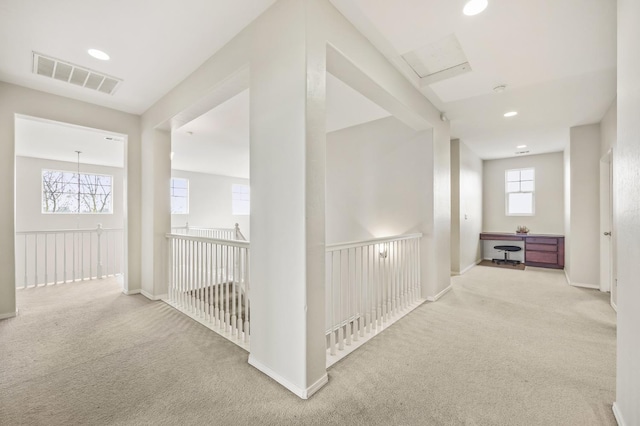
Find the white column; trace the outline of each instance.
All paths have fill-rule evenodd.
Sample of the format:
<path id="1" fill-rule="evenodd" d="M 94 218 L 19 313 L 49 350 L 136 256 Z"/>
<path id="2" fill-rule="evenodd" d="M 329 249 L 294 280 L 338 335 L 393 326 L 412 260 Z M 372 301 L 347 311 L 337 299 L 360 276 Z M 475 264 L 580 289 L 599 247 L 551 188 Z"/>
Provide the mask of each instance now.
<path id="1" fill-rule="evenodd" d="M 0 212 L 0 319 L 14 316 L 16 312 L 15 279 L 15 259 L 14 242 L 15 222 L 14 218 L 15 204 L 14 184 L 15 180 L 14 131 L 15 122 L 13 113 L 8 104 L 2 102 L 5 88 L 0 81 L 0 202 L 4 207 Z"/>
<path id="2" fill-rule="evenodd" d="M 326 57 L 324 40 L 314 35 L 312 17 L 307 17 L 308 0 L 281 0 L 262 16 L 253 33 L 250 92 L 251 100 L 250 114 L 251 184 L 251 351 L 249 362 L 302 398 L 306 398 L 327 382 L 324 328 L 324 237 L 324 208 L 325 152 L 326 137 L 324 106 L 325 101 Z"/>
<path id="3" fill-rule="evenodd" d="M 169 132 L 152 129 L 145 129 L 142 134 L 142 222 L 142 248 L 141 252 L 142 294 L 151 299 L 155 300 L 163 298 L 167 292 L 167 283 L 165 278 L 166 256 L 166 233 L 170 232 L 170 194 L 169 189 L 171 173 L 170 153 L 171 149 L 171 137 Z"/>

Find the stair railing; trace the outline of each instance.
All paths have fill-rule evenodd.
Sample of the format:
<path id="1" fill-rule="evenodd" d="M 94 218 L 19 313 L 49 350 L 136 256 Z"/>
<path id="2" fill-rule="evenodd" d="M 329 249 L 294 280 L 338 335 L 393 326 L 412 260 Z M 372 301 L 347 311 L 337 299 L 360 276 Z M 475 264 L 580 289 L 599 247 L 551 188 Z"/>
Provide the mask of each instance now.
<path id="1" fill-rule="evenodd" d="M 250 291 L 249 268 L 249 242 L 179 234 L 167 234 L 168 246 L 168 296 L 167 303 L 242 347 L 248 350 L 250 331 Z"/>
<path id="2" fill-rule="evenodd" d="M 326 250 L 326 308 L 327 364 L 331 365 L 422 303 L 420 283 L 420 241 L 423 234 L 410 234 L 358 242 L 327 245 Z"/>
<path id="3" fill-rule="evenodd" d="M 16 287 L 23 288 L 108 277 L 123 274 L 124 256 L 124 239 L 123 229 L 117 228 L 104 228 L 99 223 L 95 228 L 81 229 L 25 231 L 16 232 Z"/>

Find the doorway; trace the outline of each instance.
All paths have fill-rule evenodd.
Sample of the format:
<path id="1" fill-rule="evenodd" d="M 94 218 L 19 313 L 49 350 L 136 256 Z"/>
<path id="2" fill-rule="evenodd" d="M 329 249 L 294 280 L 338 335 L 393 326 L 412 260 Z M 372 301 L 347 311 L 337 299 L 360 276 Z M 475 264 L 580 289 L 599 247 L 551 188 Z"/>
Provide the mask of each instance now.
<path id="1" fill-rule="evenodd" d="M 611 292 L 611 306 L 616 309 L 617 288 L 615 266 L 615 235 L 613 228 L 613 157 L 611 149 L 607 154 L 602 157 L 600 161 L 600 292 Z"/>
<path id="2" fill-rule="evenodd" d="M 15 115 L 15 174 L 16 196 L 15 200 L 16 228 L 15 248 L 16 266 L 16 288 L 23 289 L 110 277 L 114 277 L 120 286 L 124 288 L 125 278 L 126 237 L 125 232 L 126 189 L 125 147 L 127 140 L 126 135 L 29 116 Z"/>

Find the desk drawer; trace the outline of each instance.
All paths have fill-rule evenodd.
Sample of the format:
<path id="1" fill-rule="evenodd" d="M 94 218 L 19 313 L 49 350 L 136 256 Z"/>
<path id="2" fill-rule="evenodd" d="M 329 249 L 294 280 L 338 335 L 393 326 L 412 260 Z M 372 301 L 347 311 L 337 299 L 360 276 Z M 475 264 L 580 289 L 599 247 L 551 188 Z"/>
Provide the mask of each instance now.
<path id="1" fill-rule="evenodd" d="M 558 248 L 556 244 L 535 244 L 527 243 L 526 246 L 526 250 L 529 251 L 529 250 L 533 251 L 558 252 Z"/>
<path id="2" fill-rule="evenodd" d="M 557 252 L 545 252 L 533 251 L 527 250 L 525 254 L 526 257 L 525 262 L 547 263 L 552 264 L 558 264 L 558 256 Z"/>
<path id="3" fill-rule="evenodd" d="M 533 243 L 536 244 L 550 244 L 557 245 L 559 239 L 555 238 L 534 237 L 526 237 L 526 242 L 529 244 Z"/>

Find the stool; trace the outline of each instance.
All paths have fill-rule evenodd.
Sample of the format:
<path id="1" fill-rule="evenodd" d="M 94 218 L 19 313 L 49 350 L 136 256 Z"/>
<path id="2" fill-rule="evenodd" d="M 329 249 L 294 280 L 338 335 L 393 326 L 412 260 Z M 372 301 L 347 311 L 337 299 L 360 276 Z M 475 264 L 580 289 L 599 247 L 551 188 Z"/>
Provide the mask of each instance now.
<path id="1" fill-rule="evenodd" d="M 517 260 L 511 260 L 508 256 L 509 252 L 517 252 L 522 250 L 522 248 L 518 246 L 504 245 L 498 245 L 493 248 L 500 251 L 504 251 L 504 259 L 492 259 L 492 262 L 498 264 L 510 264 L 517 267 L 521 262 Z"/>

